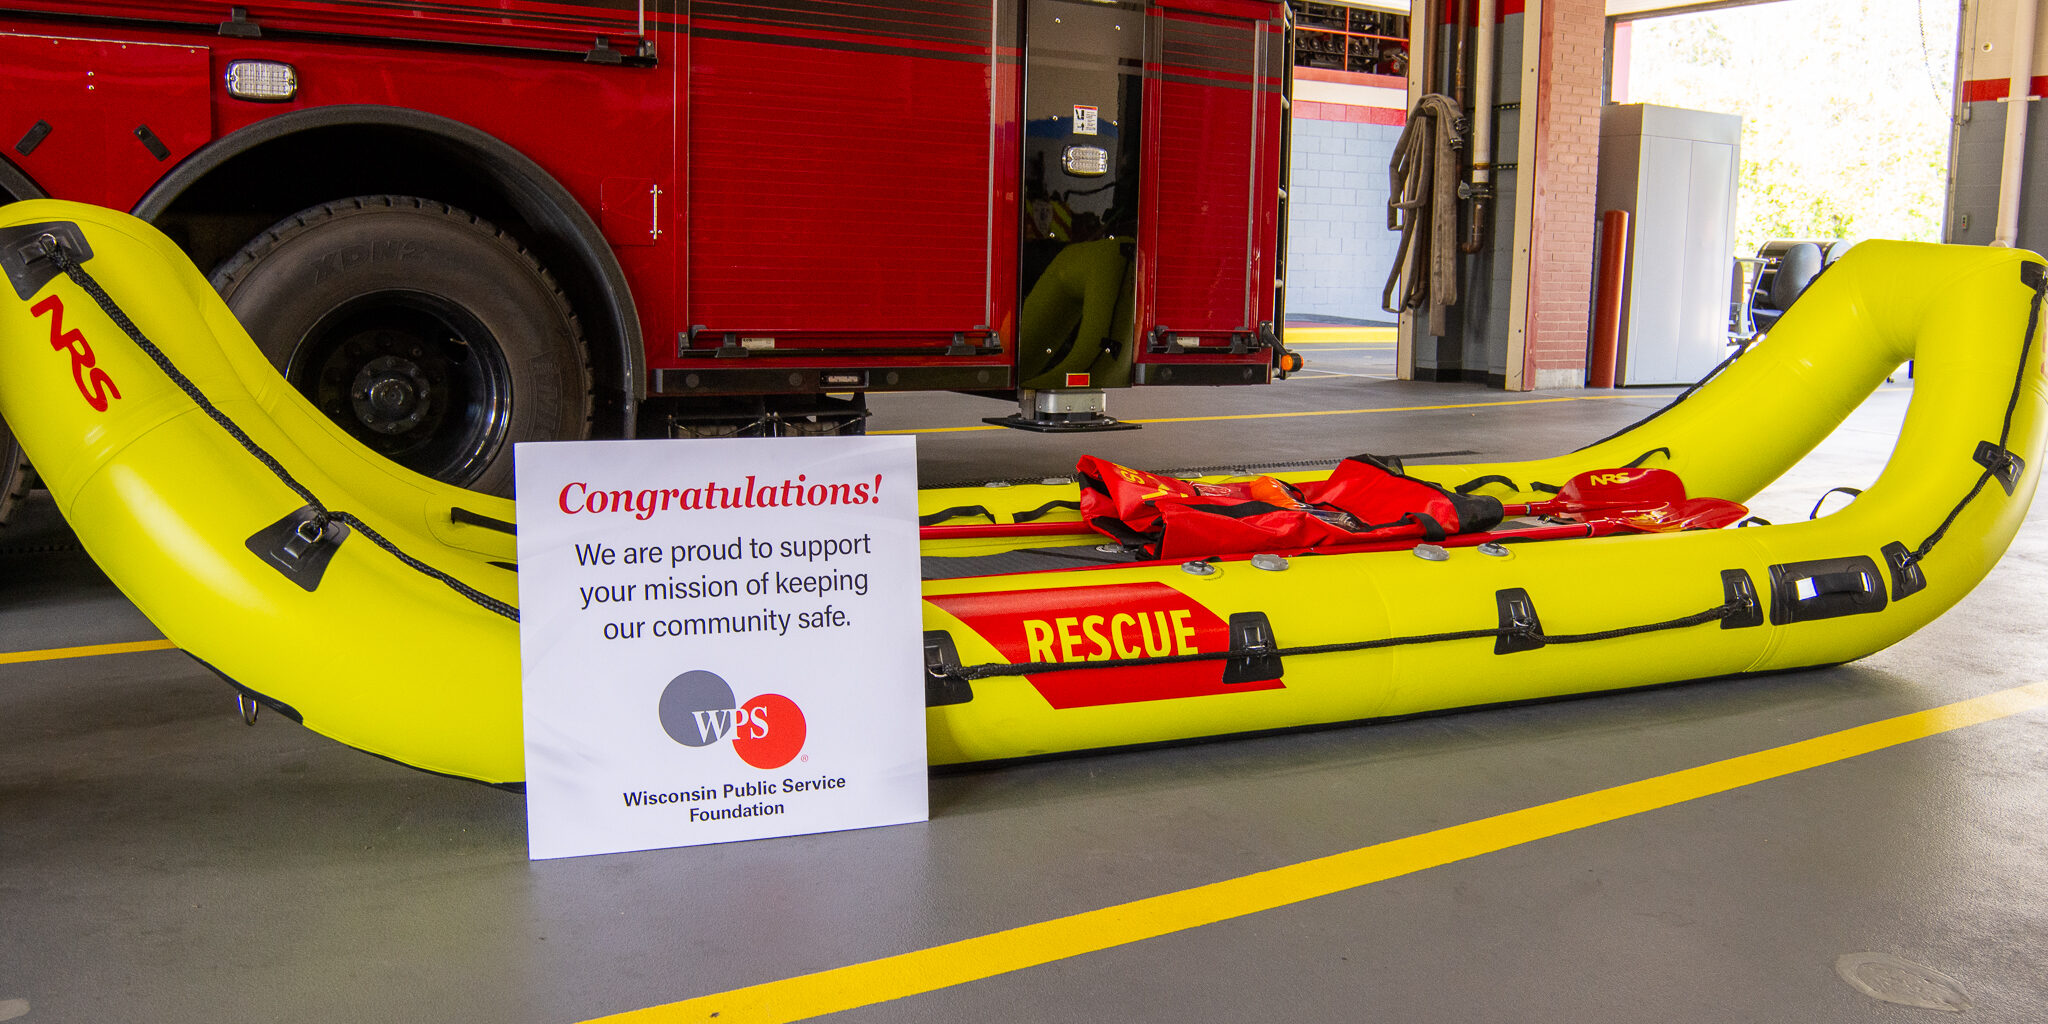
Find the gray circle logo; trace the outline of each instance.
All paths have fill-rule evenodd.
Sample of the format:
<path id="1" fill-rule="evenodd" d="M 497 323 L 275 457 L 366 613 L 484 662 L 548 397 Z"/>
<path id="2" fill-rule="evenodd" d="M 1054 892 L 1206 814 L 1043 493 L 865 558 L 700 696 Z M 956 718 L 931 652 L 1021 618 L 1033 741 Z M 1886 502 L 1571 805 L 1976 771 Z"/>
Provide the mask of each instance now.
<path id="1" fill-rule="evenodd" d="M 694 747 L 708 746 L 730 733 L 736 714 L 736 701 L 732 688 L 721 677 L 709 671 L 693 670 L 679 675 L 668 684 L 659 699 L 658 713 L 662 728 L 677 742 Z"/>

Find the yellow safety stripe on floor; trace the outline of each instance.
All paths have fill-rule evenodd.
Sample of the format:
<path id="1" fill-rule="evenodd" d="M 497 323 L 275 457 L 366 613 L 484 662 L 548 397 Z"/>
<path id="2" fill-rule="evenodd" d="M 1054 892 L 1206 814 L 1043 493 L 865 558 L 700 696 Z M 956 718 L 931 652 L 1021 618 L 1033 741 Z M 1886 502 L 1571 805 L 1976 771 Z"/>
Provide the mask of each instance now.
<path id="1" fill-rule="evenodd" d="M 1660 394 L 1618 391 L 1610 393 L 1489 402 L 1460 403 L 1436 405 L 1333 410 L 1318 410 L 1139 419 L 1128 419 L 1123 422 L 1143 424 L 1177 423 L 1366 414 L 1434 411 L 1637 398 L 1664 397 Z M 1014 428 L 993 424 L 971 426 L 922 428 L 870 431 L 874 435 L 929 434 L 975 431 L 1009 430 Z M 1876 394 L 1904 390 L 1904 385 L 1876 388 Z"/>
<path id="2" fill-rule="evenodd" d="M 1393 344 L 1397 342 L 1399 332 L 1393 327 L 1337 327 L 1313 328 L 1289 327 L 1286 332 L 1285 343 L 1288 347 L 1304 344 L 1378 343 Z"/>
<path id="3" fill-rule="evenodd" d="M 871 961 L 602 1018 L 585 1024 L 662 1024 L 716 1020 L 717 1024 L 789 1022 L 899 999 L 1317 898 L 1750 785 L 1972 725 L 2004 718 L 2048 705 L 2048 681 L 1860 726 L 1795 743 L 1454 826 L 1194 888 Z"/>
<path id="4" fill-rule="evenodd" d="M 1419 406 L 1233 414 L 1207 416 L 1131 419 L 1124 422 L 1144 424 L 1290 418 L 1301 417 L 1435 411 L 1634 398 L 1663 397 L 1636 393 L 1617 392 L 1612 394 L 1587 395 Z M 953 432 L 1007 430 L 1015 428 L 992 424 L 970 426 L 870 431 L 875 435 L 910 434 L 931 434 Z"/>
<path id="5" fill-rule="evenodd" d="M 167 639 L 141 641 L 15 652 L 0 652 L 0 665 L 36 662 L 146 651 L 176 649 L 176 645 Z"/>
<path id="6" fill-rule="evenodd" d="M 1319 410 L 1284 412 L 1215 415 L 1191 417 L 1167 417 L 1128 421 L 1149 424 L 1289 418 L 1314 416 L 1376 413 L 1433 411 L 1606 400 L 1627 398 L 1662 397 L 1618 392 L 1611 394 L 1543 398 L 1493 402 L 1459 403 L 1428 406 L 1397 407 L 1345 410 Z"/>

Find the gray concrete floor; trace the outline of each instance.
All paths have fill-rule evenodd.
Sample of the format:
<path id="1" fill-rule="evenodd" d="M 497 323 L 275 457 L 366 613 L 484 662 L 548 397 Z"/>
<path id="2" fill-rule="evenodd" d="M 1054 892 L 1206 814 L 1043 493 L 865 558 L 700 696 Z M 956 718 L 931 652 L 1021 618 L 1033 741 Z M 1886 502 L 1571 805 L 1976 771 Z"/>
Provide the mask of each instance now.
<path id="1" fill-rule="evenodd" d="M 1997 570 L 1957 608 L 1897 647 L 1837 668 L 1370 725 L 935 776 L 929 824 L 529 864 L 521 796 L 418 773 L 344 748 L 273 716 L 244 728 L 228 688 L 173 650 L 0 666 L 0 1022 L 574 1022 L 873 959 L 1350 850 L 2048 679 L 2048 517 L 2037 510 Z M 1842 954 L 1885 953 L 1943 972 L 1968 992 L 1966 1019 L 2015 1023 L 2048 1018 L 2048 801 L 2048 713 L 2028 712 L 1287 907 L 840 1014 L 841 1021 L 1904 1022 L 1939 1014 L 1866 996 L 1836 974 Z M 1206 420 L 1077 438 L 989 432 L 929 433 L 919 443 L 928 482 L 1062 474 L 1083 451 L 1155 468 L 1454 451 L 1526 457 L 1576 447 L 1659 406 L 1670 390 L 1518 396 L 1474 387 L 1378 381 L 1384 350 L 1322 353 L 1325 371 L 1262 390 L 1115 395 L 1113 413 L 1134 418 L 1316 409 L 1389 409 L 1562 397 L 1586 400 L 1281 419 Z M 0 652 L 146 639 L 157 635 L 75 548 L 41 497 L 0 534 Z M 1763 515 L 1796 519 L 1825 488 L 1874 479 L 1911 391 L 1879 393 L 1830 444 L 1756 503 Z M 969 425 L 1007 410 L 992 401 L 930 396 L 877 402 L 876 430 Z"/>

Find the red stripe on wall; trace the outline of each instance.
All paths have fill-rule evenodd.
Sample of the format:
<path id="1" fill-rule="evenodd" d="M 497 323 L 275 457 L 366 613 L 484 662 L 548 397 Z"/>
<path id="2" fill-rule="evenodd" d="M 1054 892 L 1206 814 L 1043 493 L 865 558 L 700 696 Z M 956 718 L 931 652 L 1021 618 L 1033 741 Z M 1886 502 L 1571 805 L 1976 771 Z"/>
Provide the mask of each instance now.
<path id="1" fill-rule="evenodd" d="M 1997 78 L 1966 81 L 1963 86 L 1963 101 L 1968 102 L 1986 102 L 2004 99 L 2008 96 L 2010 85 L 2010 78 Z M 2036 96 L 2048 95 L 2048 74 L 2032 77 L 2030 85 L 2030 94 Z"/>
<path id="2" fill-rule="evenodd" d="M 1293 104 L 1293 116 L 1299 119 L 1321 121 L 1359 123 L 1400 126 L 1406 123 L 1406 112 L 1397 108 L 1386 108 L 1303 100 Z"/>

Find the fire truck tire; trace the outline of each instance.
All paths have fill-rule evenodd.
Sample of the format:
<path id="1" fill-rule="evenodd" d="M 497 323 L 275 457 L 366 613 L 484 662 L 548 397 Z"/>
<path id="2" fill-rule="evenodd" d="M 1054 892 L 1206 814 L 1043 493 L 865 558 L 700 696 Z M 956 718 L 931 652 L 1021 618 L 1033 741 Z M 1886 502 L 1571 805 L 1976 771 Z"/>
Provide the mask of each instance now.
<path id="1" fill-rule="evenodd" d="M 588 436 L 592 413 L 591 372 L 578 318 L 551 274 L 511 237 L 478 217 L 440 202 L 379 194 L 320 204 L 287 218 L 253 240 L 213 272 L 212 283 L 272 363 L 318 408 L 364 445 L 419 473 L 475 490 L 509 496 L 513 481 L 513 445 L 523 441 L 573 439 Z"/>
<path id="2" fill-rule="evenodd" d="M 22 450 L 4 421 L 0 421 L 0 524 L 4 524 L 19 501 L 25 497 L 33 482 L 33 474 Z"/>

